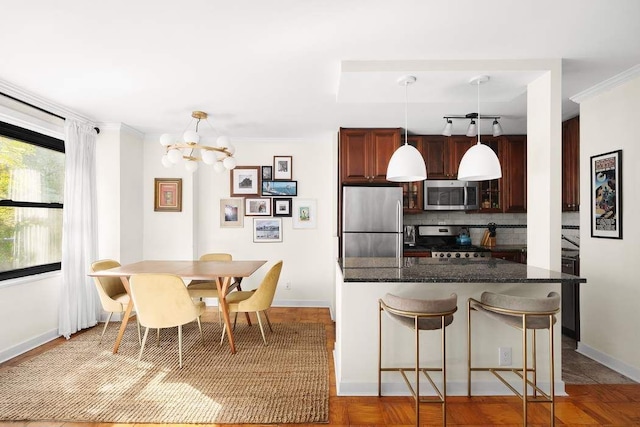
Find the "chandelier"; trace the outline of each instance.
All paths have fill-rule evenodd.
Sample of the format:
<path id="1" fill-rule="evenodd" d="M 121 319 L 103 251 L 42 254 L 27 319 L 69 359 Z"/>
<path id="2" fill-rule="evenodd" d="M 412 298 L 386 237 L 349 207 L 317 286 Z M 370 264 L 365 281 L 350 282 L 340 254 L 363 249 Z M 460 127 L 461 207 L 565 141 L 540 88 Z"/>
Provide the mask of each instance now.
<path id="1" fill-rule="evenodd" d="M 211 146 L 200 144 L 199 124 L 202 119 L 213 129 L 207 118 L 208 114 L 201 111 L 193 111 L 191 115 L 195 121 L 195 130 L 186 130 L 183 134 L 183 142 L 176 141 L 174 136 L 169 134 L 163 134 L 160 138 L 160 144 L 164 146 L 166 151 L 161 160 L 163 165 L 168 168 L 184 161 L 185 167 L 188 171 L 193 172 L 198 169 L 198 161 L 200 160 L 206 164 L 213 165 L 215 172 L 221 172 L 225 170 L 230 170 L 236 168 L 236 160 L 233 156 L 235 149 L 230 143 L 228 137 L 224 136 L 219 136 L 216 141 L 216 146 Z M 189 126 L 193 123 L 192 119 Z M 196 157 L 199 153 L 200 157 Z"/>

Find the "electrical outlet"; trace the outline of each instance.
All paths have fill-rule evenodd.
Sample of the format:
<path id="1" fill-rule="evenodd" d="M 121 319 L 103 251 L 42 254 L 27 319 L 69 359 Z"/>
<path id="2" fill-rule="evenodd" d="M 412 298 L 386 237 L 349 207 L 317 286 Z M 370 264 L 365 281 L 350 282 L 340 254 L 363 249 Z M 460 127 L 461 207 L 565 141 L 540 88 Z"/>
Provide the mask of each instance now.
<path id="1" fill-rule="evenodd" d="M 291 282 L 286 282 L 285 285 L 285 289 L 287 290 L 291 290 Z"/>
<path id="2" fill-rule="evenodd" d="M 511 347 L 500 347 L 499 350 L 499 366 L 511 366 L 512 364 L 512 351 Z"/>

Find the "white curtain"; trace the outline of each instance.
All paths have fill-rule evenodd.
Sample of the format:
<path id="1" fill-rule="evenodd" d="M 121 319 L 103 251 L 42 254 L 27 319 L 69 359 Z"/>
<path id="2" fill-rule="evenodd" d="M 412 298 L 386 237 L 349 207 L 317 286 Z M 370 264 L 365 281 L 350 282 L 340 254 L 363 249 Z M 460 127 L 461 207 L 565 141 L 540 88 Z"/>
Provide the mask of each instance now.
<path id="1" fill-rule="evenodd" d="M 96 132 L 92 126 L 67 119 L 65 125 L 65 174 L 62 251 L 62 284 L 59 317 L 59 333 L 68 339 L 72 333 L 95 325 L 100 317 L 101 306 L 91 278 L 87 276 L 90 264 L 94 261 L 97 253 L 96 184 L 95 159 Z"/>

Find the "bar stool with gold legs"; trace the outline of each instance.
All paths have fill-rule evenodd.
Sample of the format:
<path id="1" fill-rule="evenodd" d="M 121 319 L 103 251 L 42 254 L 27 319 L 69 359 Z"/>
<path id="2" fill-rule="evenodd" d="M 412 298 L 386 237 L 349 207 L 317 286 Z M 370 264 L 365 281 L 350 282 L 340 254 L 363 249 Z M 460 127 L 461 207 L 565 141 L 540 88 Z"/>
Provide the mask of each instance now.
<path id="1" fill-rule="evenodd" d="M 416 426 L 419 426 L 419 413 L 420 403 L 438 403 L 442 405 L 443 426 L 446 425 L 446 384 L 445 327 L 452 323 L 454 314 L 457 310 L 457 294 L 451 294 L 449 298 L 428 300 L 403 298 L 387 293 L 384 298 L 379 300 L 378 387 L 378 396 L 381 396 L 381 378 L 382 372 L 400 372 L 411 393 L 415 400 Z M 393 319 L 415 331 L 415 367 L 382 367 L 382 314 L 383 310 Z M 441 330 L 441 368 L 427 367 L 420 367 L 419 330 L 437 330 Z M 434 398 L 420 397 L 420 371 L 424 374 L 438 396 Z M 439 389 L 429 374 L 429 372 L 442 372 L 442 390 Z M 411 384 L 405 372 L 414 372 L 415 376 L 414 382 L 415 386 Z"/>
<path id="2" fill-rule="evenodd" d="M 479 301 L 469 297 L 467 311 L 467 326 L 468 396 L 471 396 L 471 373 L 482 371 L 492 373 L 516 395 L 521 398 L 523 405 L 523 425 L 527 426 L 527 403 L 550 403 L 550 425 L 555 426 L 554 359 L 554 342 L 553 325 L 556 321 L 556 316 L 560 308 L 560 294 L 551 291 L 545 298 L 533 298 L 500 294 L 489 292 L 483 292 Z M 522 331 L 522 367 L 518 368 L 496 367 L 472 367 L 471 348 L 471 311 L 476 311 Z M 549 394 L 545 393 L 537 384 L 536 339 L 536 330 L 549 329 Z M 522 382 L 522 389 L 520 392 L 508 382 L 503 375 L 510 372 L 517 375 Z M 531 360 L 528 354 L 528 330 L 532 330 L 531 339 Z M 528 391 L 530 387 L 532 391 L 530 396 Z"/>

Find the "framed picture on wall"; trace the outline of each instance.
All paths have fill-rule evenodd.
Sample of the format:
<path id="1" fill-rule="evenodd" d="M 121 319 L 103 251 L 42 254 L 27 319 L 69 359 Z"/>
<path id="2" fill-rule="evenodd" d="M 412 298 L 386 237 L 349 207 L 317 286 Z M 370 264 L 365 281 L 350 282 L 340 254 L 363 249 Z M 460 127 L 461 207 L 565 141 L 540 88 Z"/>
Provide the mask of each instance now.
<path id="1" fill-rule="evenodd" d="M 292 156 L 274 156 L 273 175 L 272 179 L 277 180 L 292 180 Z"/>
<path id="2" fill-rule="evenodd" d="M 230 193 L 231 197 L 234 197 L 250 195 L 258 195 L 260 190 L 260 166 L 238 166 L 230 171 Z"/>
<path id="3" fill-rule="evenodd" d="M 591 237 L 622 239 L 622 149 L 608 153 L 591 156 L 590 178 L 591 182 Z"/>
<path id="4" fill-rule="evenodd" d="M 155 178 L 154 187 L 155 187 L 154 204 L 154 211 L 161 212 L 181 212 L 182 204 L 182 196 L 181 192 L 182 188 L 182 178 Z"/>
<path id="5" fill-rule="evenodd" d="M 292 217 L 292 198 L 273 198 L 273 217 Z"/>
<path id="6" fill-rule="evenodd" d="M 271 216 L 271 198 L 245 198 L 245 215 L 250 216 Z"/>
<path id="7" fill-rule="evenodd" d="M 275 181 L 263 181 L 261 195 L 264 196 L 297 196 L 297 181 Z"/>
<path id="8" fill-rule="evenodd" d="M 316 199 L 310 199 L 306 200 L 302 199 L 296 199 L 293 203 L 293 229 L 309 229 L 316 228 L 317 224 L 316 218 L 317 216 Z"/>
<path id="9" fill-rule="evenodd" d="M 253 241 L 258 243 L 263 242 L 282 242 L 282 218 L 254 218 L 254 224 Z"/>
<path id="10" fill-rule="evenodd" d="M 267 180 L 271 180 L 273 179 L 272 166 L 263 166 L 261 167 L 262 173 L 262 179 L 263 181 Z"/>
<path id="11" fill-rule="evenodd" d="M 244 207 L 244 200 L 241 198 L 220 199 L 220 227 L 243 227 Z"/>

